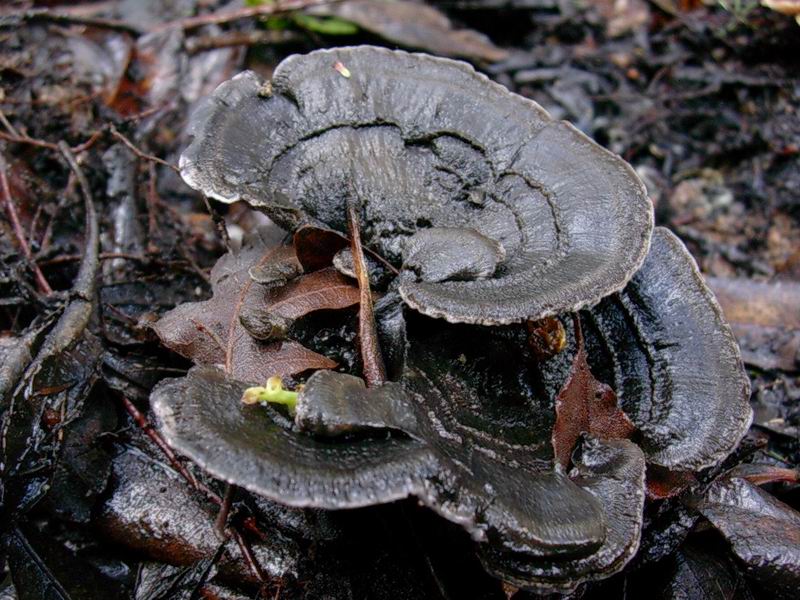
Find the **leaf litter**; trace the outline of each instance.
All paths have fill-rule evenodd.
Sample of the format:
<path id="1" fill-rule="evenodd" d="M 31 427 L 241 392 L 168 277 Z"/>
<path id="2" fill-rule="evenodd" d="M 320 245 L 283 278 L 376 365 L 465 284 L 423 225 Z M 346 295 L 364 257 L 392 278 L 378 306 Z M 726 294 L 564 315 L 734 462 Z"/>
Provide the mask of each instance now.
<path id="1" fill-rule="evenodd" d="M 100 259 L 131 279 L 157 277 L 169 299 L 151 312 L 156 318 L 181 298 L 205 296 L 203 277 L 221 247 L 200 202 L 181 185 L 169 168 L 146 157 L 176 163 L 188 101 L 207 92 L 239 68 L 243 48 L 211 48 L 186 57 L 189 42 L 221 32 L 192 29 L 199 24 L 245 35 L 253 24 L 229 14 L 186 18 L 165 5 L 132 11 L 133 2 L 112 11 L 103 4 L 60 8 L 61 18 L 49 19 L 48 10 L 1 23 L 10 59 L 3 67 L 2 132 L 13 201 L 31 248 L 31 258 L 21 259 L 11 236 L 0 236 L 3 344 L 0 353 L 5 431 L 33 445 L 19 471 L 23 487 L 5 479 L 4 510 L 20 523 L 3 531 L 18 598 L 39 598 L 44 588 L 62 598 L 126 597 L 175 592 L 238 598 L 246 595 L 220 584 L 213 551 L 183 575 L 164 572 L 165 584 L 148 587 L 134 577 L 140 563 L 113 546 L 102 549 L 112 559 L 103 563 L 89 552 L 96 542 L 82 533 L 106 487 L 106 466 L 134 421 L 114 425 L 112 396 L 126 391 L 145 412 L 148 392 L 158 378 L 183 371 L 187 363 L 160 349 L 143 333 L 107 336 L 90 316 L 83 332 L 87 293 L 65 296 L 77 274 L 87 228 L 69 214 L 80 190 L 58 157 L 58 139 L 68 140 L 95 196 L 101 231 Z M 788 57 L 784 21 L 757 9 L 746 17 L 698 3 L 652 2 L 647 45 L 633 53 L 632 36 L 604 39 L 592 10 L 562 13 L 550 3 L 481 3 L 465 1 L 443 8 L 455 23 L 479 28 L 514 51 L 491 68 L 493 77 L 570 118 L 630 160 L 646 177 L 662 217 L 676 224 L 706 271 L 722 277 L 797 279 L 790 200 L 796 184 L 796 133 L 781 106 L 792 107 L 791 81 L 777 58 L 767 86 L 754 75 L 777 51 Z M 733 548 L 708 542 L 708 524 L 689 531 L 688 542 L 663 544 L 676 549 L 663 561 L 645 567 L 646 578 L 622 573 L 630 594 L 663 583 L 664 589 L 713 599 L 762 597 L 760 587 L 791 597 L 795 575 L 785 559 L 768 564 L 752 555 L 756 546 L 771 553 L 779 542 L 793 544 L 797 447 L 795 327 L 790 316 L 765 324 L 752 312 L 737 320 L 762 413 L 748 449 L 730 460 L 772 461 L 765 467 L 742 465 L 736 477 L 716 480 L 700 504 Z M 130 246 L 121 237 L 116 248 L 102 237 L 113 218 L 103 193 L 109 173 L 99 157 L 114 141 L 107 118 L 140 149 L 131 171 L 140 191 L 154 188 L 164 203 L 148 201 L 148 208 L 170 207 Z M 398 555 L 380 550 L 385 536 L 399 541 L 399 532 L 377 528 L 381 538 L 360 558 L 376 580 L 392 581 L 400 597 L 438 597 L 457 588 L 414 562 L 420 549 L 412 543 Z M 225 366 L 229 334 L 246 335 L 234 320 L 210 318 L 221 303 L 202 309 L 201 330 L 183 332 L 187 355 Z M 335 561 L 320 558 L 315 568 L 328 575 L 304 583 L 312 593 L 339 595 L 366 593 L 357 568 L 330 549 Z M 585 398 L 569 413 L 578 424 L 564 432 L 568 440 L 592 428 L 589 398 L 599 387 L 584 382 Z M 34 366 L 31 405 L 9 412 L 10 393 Z M 104 267 L 96 276 L 101 290 L 115 290 L 111 303 L 127 312 L 126 301 L 148 296 L 118 293 Z M 649 501 L 666 514 L 677 513 L 686 488 L 669 485 L 669 496 Z M 331 266 L 334 255 L 350 242 L 340 234 L 332 252 L 302 262 L 309 274 Z M 230 349 L 260 361 L 270 343 L 248 347 L 240 338 Z M 167 21 L 182 34 L 145 39 L 141 34 Z M 734 309 L 753 298 L 747 283 L 735 282 Z M 290 370 L 323 359 L 298 349 L 299 362 L 277 363 Z M 41 297 L 41 279 L 31 270 L 31 259 L 55 291 L 54 298 Z M 72 68 L 41 70 L 38 65 L 57 65 L 66 45 Z M 53 327 L 62 315 L 79 313 L 78 327 Z M 483 580 L 482 598 L 505 598 L 505 594 Z M 711 178 L 693 171 L 708 160 L 718 172 Z M 249 284 L 264 295 L 242 306 L 263 306 L 271 291 Z M 753 523 L 757 536 L 745 544 L 742 523 Z M 149 212 L 127 211 L 122 219 L 145 221 Z M 701 67 L 687 68 L 700 47 L 705 55 Z M 268 54 L 289 51 L 276 36 Z M 328 310 L 321 306 L 297 319 L 315 319 Z M 595 598 L 603 589 L 589 584 L 583 597 Z M 20 173 L 36 193 L 20 193 Z M 752 19 L 752 29 L 735 29 L 739 18 Z M 536 69 L 557 69 L 569 65 L 558 78 Z M 239 221 L 235 210 L 225 216 L 232 229 Z M 412 572 L 422 585 L 402 587 Z M 158 176 L 148 178 L 142 162 L 149 162 Z M 143 482 L 144 505 L 155 490 Z M 195 279 L 173 277 L 187 267 Z M 236 505 L 248 503 L 248 494 L 240 490 Z M 169 86 L 152 86 L 158 78 L 170 79 Z M 710 121 L 718 124 L 711 135 L 703 134 Z M 701 486 L 715 474 L 699 474 Z M 289 582 L 281 597 L 293 597 Z M 618 135 L 620 129 L 632 132 L 628 140 Z M 736 193 L 729 204 L 726 189 Z"/>

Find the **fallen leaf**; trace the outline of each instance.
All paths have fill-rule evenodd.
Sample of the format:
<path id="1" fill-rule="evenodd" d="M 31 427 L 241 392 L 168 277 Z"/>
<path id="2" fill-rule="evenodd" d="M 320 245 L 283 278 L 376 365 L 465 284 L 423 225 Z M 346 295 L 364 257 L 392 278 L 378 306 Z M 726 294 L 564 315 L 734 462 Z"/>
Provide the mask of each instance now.
<path id="1" fill-rule="evenodd" d="M 247 240 L 242 249 L 223 256 L 211 271 L 212 298 L 202 302 L 184 304 L 167 313 L 153 327 L 164 345 L 199 364 L 217 366 L 236 379 L 260 384 L 273 375 L 287 376 L 311 369 L 328 369 L 336 366 L 335 362 L 292 341 L 264 343 L 251 336 L 240 322 L 240 315 L 244 306 L 251 304 L 262 306 L 267 293 L 264 287 L 252 281 L 248 273 L 250 267 L 263 266 L 271 261 L 297 261 L 293 247 L 273 244 L 276 236 L 266 232 L 261 232 Z"/>
<path id="2" fill-rule="evenodd" d="M 288 319 L 296 319 L 317 310 L 330 309 L 340 309 L 359 303 L 359 290 L 350 279 L 341 274 L 335 268 L 327 268 L 299 277 L 280 288 L 269 291 L 266 303 L 266 309 Z"/>
<path id="3" fill-rule="evenodd" d="M 496 62 L 508 58 L 508 52 L 496 46 L 484 35 L 469 29 L 455 29 L 451 21 L 440 11 L 432 6 L 403 0 L 393 0 L 378 2 L 371 0 L 347 0 L 347 1 L 317 6 L 306 10 L 308 14 L 336 17 L 352 23 L 391 42 L 407 47 L 424 50 L 437 55 L 472 59 L 490 62 Z"/>
<path id="4" fill-rule="evenodd" d="M 758 282 L 750 279 L 709 277 L 707 281 L 714 292 L 739 343 L 744 361 L 761 369 L 780 369 L 790 371 L 796 368 L 800 354 L 800 312 L 797 308 L 800 303 L 800 284 L 786 281 L 774 283 Z"/>
<path id="5" fill-rule="evenodd" d="M 800 584 L 800 513 L 750 482 L 740 477 L 724 475 L 713 483 L 704 497 L 696 504 L 696 508 L 729 542 L 734 553 L 744 564 L 748 575 L 759 582 L 770 597 L 795 598 Z"/>
<path id="6" fill-rule="evenodd" d="M 240 320 L 250 334 L 261 340 L 282 339 L 294 321 L 310 313 L 321 310 L 334 310 L 346 308 L 359 302 L 359 291 L 352 281 L 332 267 L 327 268 L 299 277 L 280 287 L 268 289 L 263 298 L 255 299 L 242 307 Z"/>
<path id="7" fill-rule="evenodd" d="M 294 234 L 293 242 L 298 260 L 306 272 L 316 271 L 331 265 L 334 257 L 341 250 L 349 246 L 350 242 L 347 237 L 336 231 L 311 225 L 300 227 Z"/>
<path id="8" fill-rule="evenodd" d="M 576 352 L 569 375 L 556 399 L 556 419 L 552 434 L 552 442 L 556 463 L 565 468 L 569 465 L 572 452 L 581 434 L 586 433 L 601 439 L 629 438 L 635 430 L 635 426 L 618 405 L 616 395 L 611 388 L 595 379 L 588 366 L 579 319 L 574 317 L 576 341 Z"/>

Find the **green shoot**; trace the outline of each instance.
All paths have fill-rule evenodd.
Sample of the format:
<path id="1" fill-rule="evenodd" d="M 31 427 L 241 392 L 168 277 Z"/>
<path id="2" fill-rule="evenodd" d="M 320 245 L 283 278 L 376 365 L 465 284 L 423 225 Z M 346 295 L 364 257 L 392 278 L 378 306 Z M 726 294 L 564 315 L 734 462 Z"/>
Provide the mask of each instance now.
<path id="1" fill-rule="evenodd" d="M 290 412 L 294 413 L 298 398 L 298 392 L 283 389 L 281 377 L 275 376 L 269 378 L 264 387 L 258 386 L 249 388 L 244 391 L 241 401 L 246 404 L 267 403 L 280 404 L 286 406 Z"/>

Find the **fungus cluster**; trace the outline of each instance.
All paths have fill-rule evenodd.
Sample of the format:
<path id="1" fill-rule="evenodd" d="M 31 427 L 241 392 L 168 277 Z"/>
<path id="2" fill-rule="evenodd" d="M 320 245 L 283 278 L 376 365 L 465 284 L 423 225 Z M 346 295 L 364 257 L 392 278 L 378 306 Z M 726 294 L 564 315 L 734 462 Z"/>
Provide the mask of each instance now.
<path id="1" fill-rule="evenodd" d="M 749 386 L 733 336 L 690 255 L 673 233 L 653 226 L 652 206 L 631 167 L 566 123 L 554 121 L 538 104 L 513 94 L 461 62 L 371 47 L 322 50 L 284 60 L 267 83 L 248 71 L 221 85 L 192 118 L 193 141 L 181 158 L 181 174 L 188 184 L 221 202 L 246 201 L 294 236 L 294 249 L 277 248 L 285 260 L 259 259 L 240 266 L 249 276 L 224 282 L 223 269 L 217 269 L 215 289 L 232 281 L 247 288 L 240 335 L 253 337 L 249 344 L 305 344 L 339 363 L 338 370 L 320 368 L 307 377 L 295 397 L 273 379 L 267 388 L 247 369 L 221 365 L 194 345 L 176 342 L 174 313 L 155 327 L 168 345 L 201 363 L 184 378 L 164 381 L 153 391 L 152 406 L 166 441 L 216 477 L 286 505 L 336 509 L 375 505 L 411 496 L 471 534 L 487 571 L 524 589 L 564 592 L 621 570 L 636 552 L 641 535 L 647 465 L 685 473 L 716 465 L 732 451 L 750 425 Z M 348 244 L 348 210 L 357 212 L 376 308 L 379 341 L 391 380 L 367 387 L 356 360 L 341 360 L 355 346 L 351 310 L 324 337 L 309 307 L 287 316 L 268 301 L 296 280 L 324 270 L 348 281 L 355 274 Z M 564 423 L 568 411 L 559 407 L 577 390 L 602 390 L 584 399 L 587 416 L 611 404 L 611 417 L 625 419 L 624 435 L 598 421 Z M 531 341 L 540 320 L 559 339 L 547 353 Z M 555 439 L 565 426 L 576 432 L 564 455 Z M 291 365 L 274 375 L 299 375 L 302 369 Z M 280 405 L 257 402 L 280 394 Z M 338 303 L 340 313 L 358 300 Z"/>

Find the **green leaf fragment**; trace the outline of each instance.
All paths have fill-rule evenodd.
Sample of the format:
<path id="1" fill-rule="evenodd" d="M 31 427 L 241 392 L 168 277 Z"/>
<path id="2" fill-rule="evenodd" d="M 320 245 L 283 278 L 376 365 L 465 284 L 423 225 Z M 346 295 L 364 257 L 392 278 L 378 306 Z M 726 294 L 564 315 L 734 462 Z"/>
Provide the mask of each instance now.
<path id="1" fill-rule="evenodd" d="M 351 22 L 335 17 L 324 18 L 316 17 L 302 13 L 295 13 L 291 16 L 297 26 L 310 31 L 325 35 L 339 36 L 356 34 L 359 29 L 357 25 Z"/>

